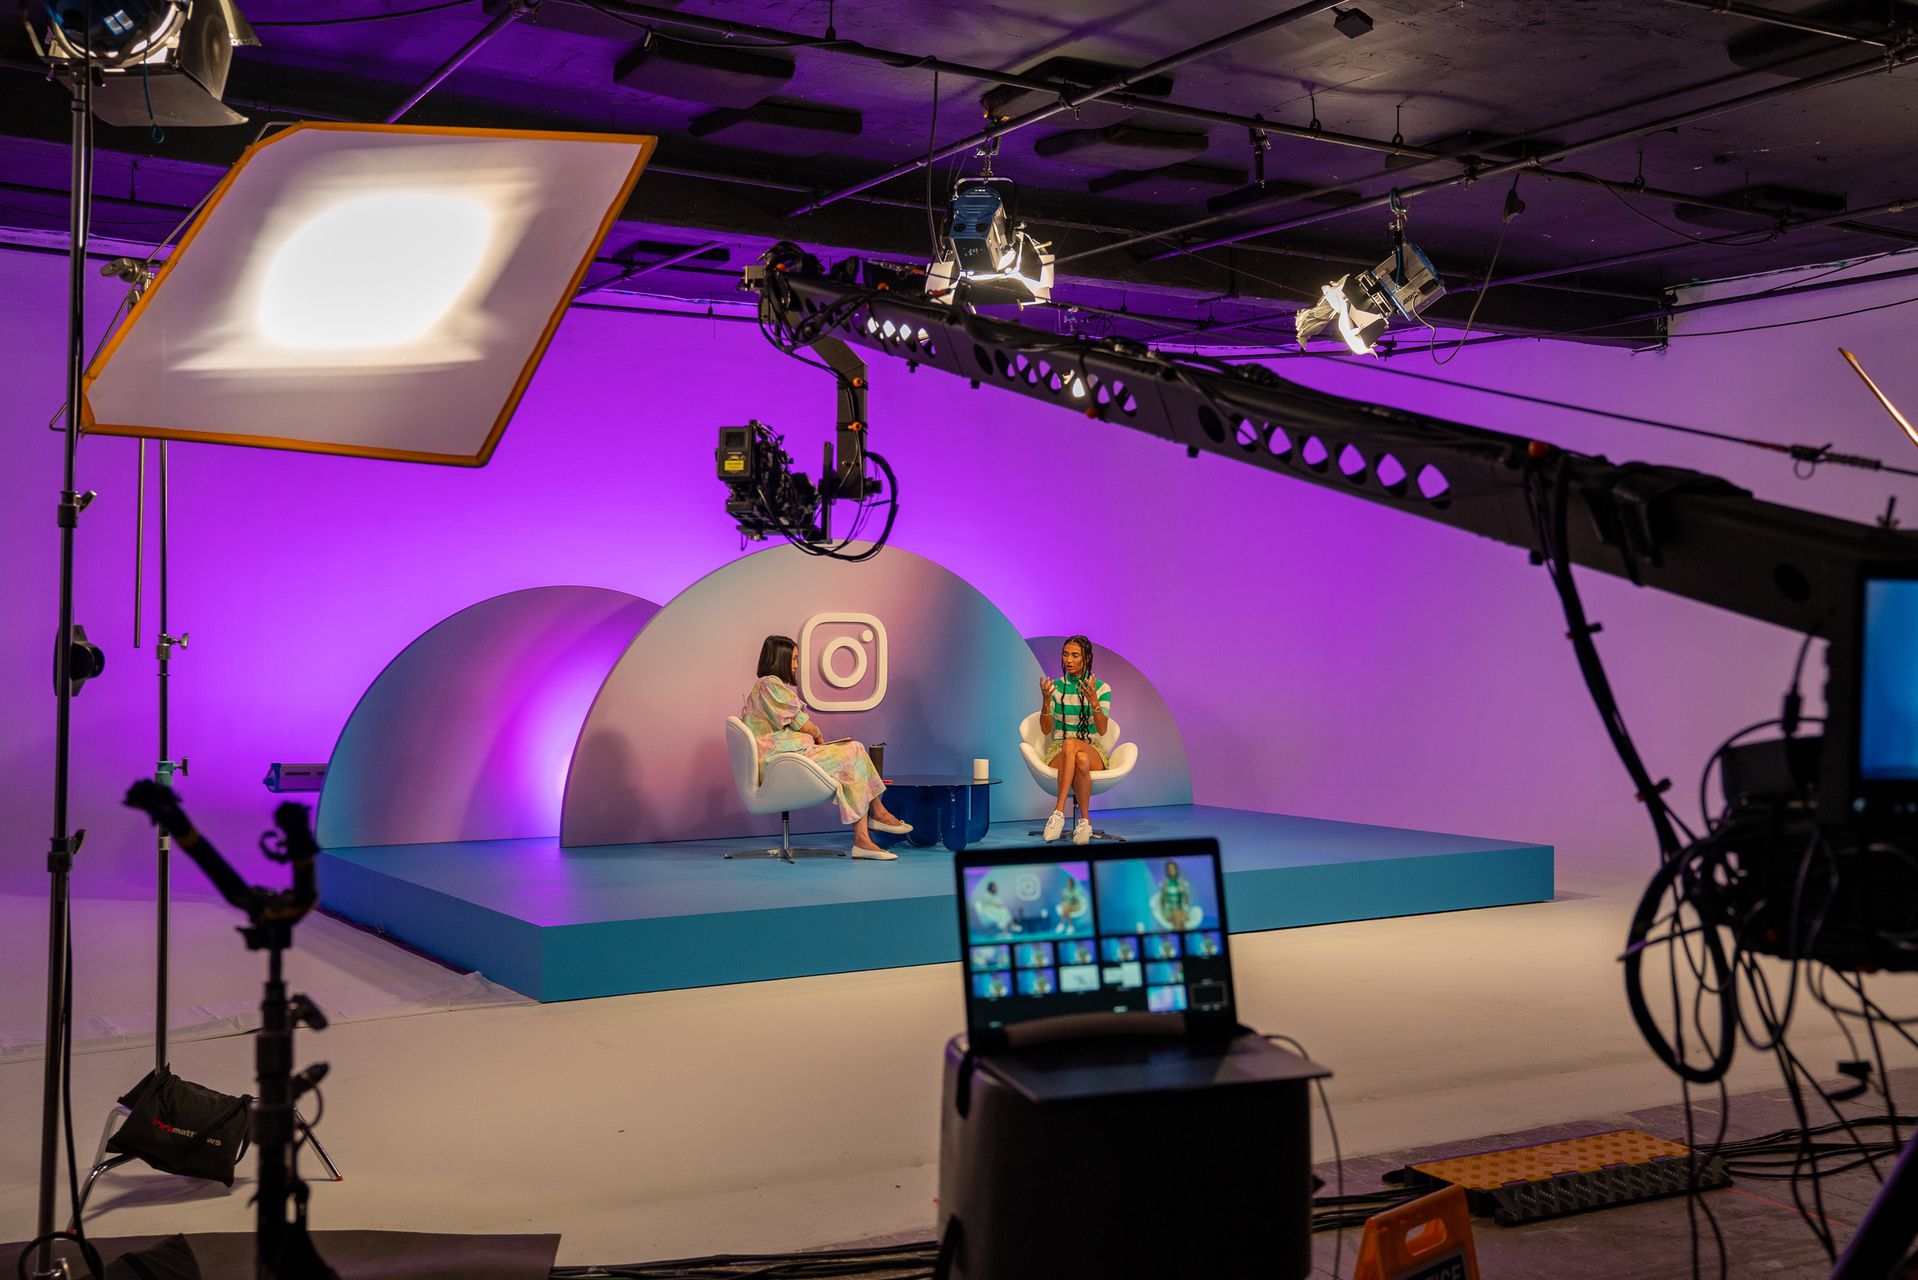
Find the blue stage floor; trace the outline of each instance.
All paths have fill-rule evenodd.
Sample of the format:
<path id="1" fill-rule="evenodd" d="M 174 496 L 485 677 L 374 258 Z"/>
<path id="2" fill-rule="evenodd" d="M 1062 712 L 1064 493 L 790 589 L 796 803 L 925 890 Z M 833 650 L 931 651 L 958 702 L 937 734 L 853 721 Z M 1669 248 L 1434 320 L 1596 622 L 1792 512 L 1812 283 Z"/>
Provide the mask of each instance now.
<path id="1" fill-rule="evenodd" d="M 958 960 L 951 854 L 901 845 L 896 864 L 813 857 L 790 865 L 772 858 L 722 858 L 725 849 L 764 848 L 759 839 L 565 849 L 549 838 L 329 849 L 318 860 L 323 907 L 544 1002 Z M 1553 849 L 1547 846 L 1201 806 L 1100 810 L 1099 826 L 1134 840 L 1212 836 L 1220 841 L 1226 873 L 1227 910 L 1233 933 L 1549 900 L 1554 893 Z M 974 849 L 1034 844 L 1028 820 L 996 823 Z M 801 839 L 797 843 L 845 844 L 842 835 Z"/>

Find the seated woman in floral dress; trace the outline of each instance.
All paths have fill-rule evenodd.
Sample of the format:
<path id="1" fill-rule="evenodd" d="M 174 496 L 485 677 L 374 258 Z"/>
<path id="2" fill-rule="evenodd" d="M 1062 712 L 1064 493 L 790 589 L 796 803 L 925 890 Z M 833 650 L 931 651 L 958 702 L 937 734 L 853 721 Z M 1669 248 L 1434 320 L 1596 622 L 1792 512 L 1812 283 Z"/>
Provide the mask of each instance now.
<path id="1" fill-rule="evenodd" d="M 767 636 L 759 656 L 756 680 L 739 715 L 756 737 L 762 758 L 784 751 L 800 751 L 824 768 L 837 782 L 837 802 L 842 822 L 853 825 L 853 858 L 894 861 L 897 855 L 875 844 L 869 832 L 874 829 L 891 834 L 907 834 L 912 828 L 886 809 L 880 798 L 885 788 L 863 744 L 849 739 L 829 742 L 795 689 L 797 645 L 789 636 Z"/>

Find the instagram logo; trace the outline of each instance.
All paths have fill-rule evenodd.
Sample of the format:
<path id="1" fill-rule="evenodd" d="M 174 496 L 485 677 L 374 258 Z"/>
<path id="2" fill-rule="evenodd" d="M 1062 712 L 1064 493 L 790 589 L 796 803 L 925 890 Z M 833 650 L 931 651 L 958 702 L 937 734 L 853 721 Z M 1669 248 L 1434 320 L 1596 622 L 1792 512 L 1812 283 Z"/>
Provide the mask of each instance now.
<path id="1" fill-rule="evenodd" d="M 800 637 L 799 661 L 802 698 L 815 709 L 826 711 L 860 711 L 874 708 L 883 698 L 887 689 L 888 641 L 885 627 L 875 615 L 851 612 L 818 613 L 806 621 Z"/>

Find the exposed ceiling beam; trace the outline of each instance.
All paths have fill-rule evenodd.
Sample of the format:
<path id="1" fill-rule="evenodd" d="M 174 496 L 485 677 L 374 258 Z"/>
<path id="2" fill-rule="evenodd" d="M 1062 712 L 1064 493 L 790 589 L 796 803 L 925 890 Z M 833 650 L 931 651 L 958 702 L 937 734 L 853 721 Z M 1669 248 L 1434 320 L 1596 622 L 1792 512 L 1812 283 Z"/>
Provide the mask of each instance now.
<path id="1" fill-rule="evenodd" d="M 1758 106 L 1905 65 L 1917 54 L 1893 52 L 1885 57 L 1847 65 L 1834 70 L 1677 113 L 1552 149 L 1536 156 L 1491 165 L 1476 172 L 1423 183 L 1337 207 L 1268 224 L 1236 230 L 1186 247 L 1192 249 L 1213 249 L 1263 235 L 1280 233 L 1356 212 L 1384 207 L 1394 198 L 1404 201 L 1470 181 L 1483 181 L 1541 166 L 1609 145 Z M 1215 218 L 1187 225 L 1189 230 L 1220 219 Z"/>
<path id="2" fill-rule="evenodd" d="M 742 37 L 782 48 L 810 48 L 822 53 L 886 65 L 896 69 L 926 71 L 1052 95 L 1070 94 L 1083 86 L 933 57 L 882 49 L 849 40 L 822 38 L 806 33 L 683 12 L 661 6 L 622 0 L 598 0 L 588 6 L 602 12 L 624 14 L 638 21 L 634 25 L 656 24 L 716 34 L 730 41 Z M 1423 147 L 1170 102 L 1159 98 L 1116 91 L 1105 94 L 1101 101 L 1130 110 L 1240 128 L 1265 130 L 1269 134 L 1407 158 L 1437 160 L 1455 158 Z"/>
<path id="3" fill-rule="evenodd" d="M 1866 32 L 1800 15 L 1784 13 L 1730 0 L 1666 0 L 1666 2 L 1718 14 L 1777 26 L 1847 42 L 1893 48 L 1900 43 L 1899 35 L 1894 29 L 1881 33 Z"/>
<path id="4" fill-rule="evenodd" d="M 1062 94 L 1056 102 L 927 153 L 901 165 L 828 194 L 791 211 L 791 218 L 813 213 L 838 200 L 926 168 L 940 160 L 993 143 L 1010 134 L 1085 105 L 1202 58 L 1333 8 L 1341 0 L 1311 0 L 1299 5 L 1121 75 L 1095 87 Z"/>

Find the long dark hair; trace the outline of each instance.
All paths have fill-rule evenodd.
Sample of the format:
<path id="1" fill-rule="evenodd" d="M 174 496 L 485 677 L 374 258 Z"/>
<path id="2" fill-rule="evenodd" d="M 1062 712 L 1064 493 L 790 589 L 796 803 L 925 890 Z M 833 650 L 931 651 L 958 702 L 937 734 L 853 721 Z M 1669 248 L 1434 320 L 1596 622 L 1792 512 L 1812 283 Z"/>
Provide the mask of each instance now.
<path id="1" fill-rule="evenodd" d="M 791 679 L 794 672 L 794 657 L 797 646 L 792 638 L 782 635 L 770 635 L 763 641 L 758 660 L 756 677 L 774 675 L 783 681 Z"/>
<path id="2" fill-rule="evenodd" d="M 1065 730 L 1065 736 L 1076 736 L 1091 740 L 1097 737 L 1095 720 L 1092 708 L 1095 700 L 1081 698 L 1073 724 Z M 1095 652 L 1092 644 L 1087 636 L 1080 634 L 1068 637 L 1061 643 L 1062 656 L 1064 647 L 1075 644 L 1080 647 L 1084 658 L 1081 678 L 1093 678 L 1093 663 Z"/>

